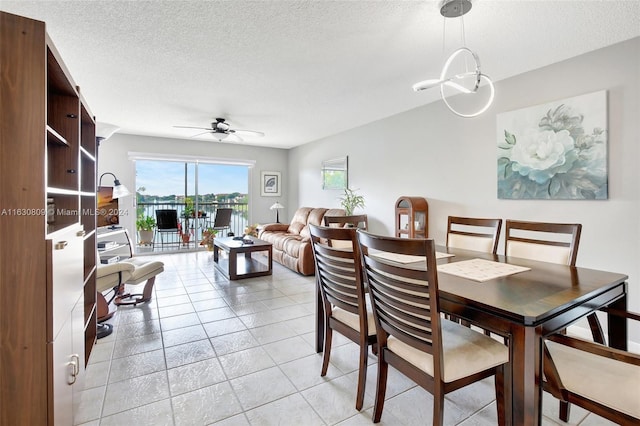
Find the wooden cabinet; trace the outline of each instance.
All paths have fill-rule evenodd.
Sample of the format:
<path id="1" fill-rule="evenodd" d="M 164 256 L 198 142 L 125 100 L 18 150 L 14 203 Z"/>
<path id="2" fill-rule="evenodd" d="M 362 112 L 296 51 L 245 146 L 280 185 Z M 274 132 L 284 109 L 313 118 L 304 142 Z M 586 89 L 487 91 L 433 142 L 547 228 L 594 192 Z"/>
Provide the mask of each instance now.
<path id="1" fill-rule="evenodd" d="M 0 149 L 0 296 L 0 425 L 69 425 L 73 424 L 73 394 L 81 385 L 83 372 L 95 339 L 96 318 L 95 299 L 96 242 L 95 227 L 95 146 L 95 121 L 53 44 L 46 34 L 44 23 L 0 11 Z"/>
<path id="2" fill-rule="evenodd" d="M 402 196 L 396 201 L 395 210 L 396 237 L 419 238 L 428 238 L 428 205 L 426 199 L 419 197 L 414 197 Z"/>

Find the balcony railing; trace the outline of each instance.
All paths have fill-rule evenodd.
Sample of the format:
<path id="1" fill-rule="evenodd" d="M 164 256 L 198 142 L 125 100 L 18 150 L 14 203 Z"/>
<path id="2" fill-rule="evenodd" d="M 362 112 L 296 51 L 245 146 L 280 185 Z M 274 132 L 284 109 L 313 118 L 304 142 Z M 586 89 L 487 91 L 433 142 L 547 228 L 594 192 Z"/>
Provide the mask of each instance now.
<path id="1" fill-rule="evenodd" d="M 192 235 L 191 248 L 202 239 L 202 231 L 209 227 L 213 227 L 215 217 L 215 213 L 218 208 L 229 208 L 233 209 L 229 231 L 236 235 L 242 235 L 248 224 L 248 204 L 244 203 L 222 202 L 200 202 L 197 206 L 193 205 L 192 209 L 197 210 L 197 214 L 186 218 L 184 213 L 187 206 L 185 203 L 173 202 L 155 202 L 153 203 L 137 202 L 137 215 L 148 216 L 156 218 L 156 211 L 165 209 L 176 210 L 177 212 L 179 223 L 182 232 L 188 232 Z M 190 247 L 181 244 L 182 249 Z M 226 232 L 221 235 L 226 236 Z M 194 220 L 197 216 L 198 220 Z"/>

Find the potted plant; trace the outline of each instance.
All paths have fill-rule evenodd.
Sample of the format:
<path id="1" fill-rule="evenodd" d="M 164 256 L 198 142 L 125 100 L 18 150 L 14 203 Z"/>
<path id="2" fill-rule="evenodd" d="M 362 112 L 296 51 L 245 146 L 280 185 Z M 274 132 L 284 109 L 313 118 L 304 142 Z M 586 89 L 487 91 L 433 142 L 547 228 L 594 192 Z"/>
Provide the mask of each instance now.
<path id="1" fill-rule="evenodd" d="M 209 251 L 213 250 L 214 239 L 216 234 L 217 234 L 217 230 L 215 230 L 212 228 L 208 228 L 204 230 L 203 229 L 202 237 L 202 241 L 201 239 L 200 245 L 206 246 Z"/>
<path id="2" fill-rule="evenodd" d="M 136 226 L 138 231 L 139 237 L 139 245 L 148 245 L 152 244 L 154 235 L 154 229 L 156 225 L 156 222 L 154 218 L 150 216 L 139 216 L 136 222 Z"/>
<path id="3" fill-rule="evenodd" d="M 258 224 L 254 224 L 256 225 L 249 225 L 245 228 L 244 233 L 244 235 L 256 237 L 257 239 L 258 235 Z"/>
<path id="4" fill-rule="evenodd" d="M 185 198 L 185 202 L 184 217 L 187 218 L 194 217 L 194 202 L 192 198 L 191 197 L 187 197 Z"/>
<path id="5" fill-rule="evenodd" d="M 341 204 L 345 211 L 347 216 L 351 216 L 356 208 L 365 208 L 365 203 L 363 195 L 356 194 L 357 190 L 346 188 L 344 190 L 344 196 L 340 198 Z"/>

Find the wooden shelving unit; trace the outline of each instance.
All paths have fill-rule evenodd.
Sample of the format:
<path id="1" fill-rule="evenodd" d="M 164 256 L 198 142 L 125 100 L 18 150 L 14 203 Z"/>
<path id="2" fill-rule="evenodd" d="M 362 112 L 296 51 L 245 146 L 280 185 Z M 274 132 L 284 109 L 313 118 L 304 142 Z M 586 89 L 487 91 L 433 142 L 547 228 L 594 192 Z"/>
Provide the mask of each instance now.
<path id="1" fill-rule="evenodd" d="M 395 202 L 396 230 L 396 237 L 417 238 L 428 238 L 428 204 L 425 198 L 419 197 L 402 196 Z"/>
<path id="2" fill-rule="evenodd" d="M 96 337 L 96 234 L 95 210 L 96 154 L 95 121 L 55 47 L 47 35 L 44 23 L 0 11 L 0 101 L 3 111 L 0 127 L 0 173 L 0 206 L 3 210 L 0 219 L 0 353 L 0 424 L 73 425 L 73 394 L 82 388 L 84 370 Z"/>

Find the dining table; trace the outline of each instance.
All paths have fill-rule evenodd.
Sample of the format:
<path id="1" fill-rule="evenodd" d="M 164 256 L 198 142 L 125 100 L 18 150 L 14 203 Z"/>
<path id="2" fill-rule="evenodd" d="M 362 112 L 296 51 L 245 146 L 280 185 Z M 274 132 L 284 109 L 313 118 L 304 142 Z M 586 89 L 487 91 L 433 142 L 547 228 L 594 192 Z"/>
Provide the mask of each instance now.
<path id="1" fill-rule="evenodd" d="M 628 276 L 624 274 L 480 252 L 436 246 L 439 267 L 438 278 L 440 308 L 442 312 L 465 320 L 484 329 L 505 337 L 510 351 L 510 361 L 505 372 L 505 416 L 507 425 L 541 425 L 543 340 L 547 336 L 564 330 L 570 325 L 591 313 L 604 307 L 620 310 L 627 310 L 627 285 Z M 491 262 L 522 267 L 520 272 L 481 281 L 441 271 L 440 265 L 482 259 Z M 609 346 L 627 351 L 627 324 L 625 318 L 608 315 L 607 333 Z M 323 346 L 324 330 L 321 299 L 318 293 L 316 307 L 316 351 L 321 353 Z M 425 261 L 402 261 L 403 266 L 416 269 L 426 268 Z"/>

